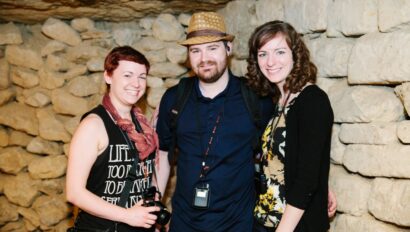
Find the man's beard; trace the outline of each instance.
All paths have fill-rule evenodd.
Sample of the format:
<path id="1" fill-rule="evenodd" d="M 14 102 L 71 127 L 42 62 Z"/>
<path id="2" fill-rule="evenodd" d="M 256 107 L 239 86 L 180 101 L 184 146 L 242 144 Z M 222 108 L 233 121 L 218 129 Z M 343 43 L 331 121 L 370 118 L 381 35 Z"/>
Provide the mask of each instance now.
<path id="1" fill-rule="evenodd" d="M 217 63 L 213 61 L 208 61 L 204 62 L 201 62 L 198 66 L 198 73 L 196 73 L 198 77 L 202 82 L 207 83 L 214 83 L 219 80 L 227 68 L 226 63 L 222 63 L 222 70 L 219 70 L 218 67 Z M 210 65 L 214 66 L 212 70 L 207 72 L 207 76 L 202 75 L 200 70 L 203 65 Z"/>

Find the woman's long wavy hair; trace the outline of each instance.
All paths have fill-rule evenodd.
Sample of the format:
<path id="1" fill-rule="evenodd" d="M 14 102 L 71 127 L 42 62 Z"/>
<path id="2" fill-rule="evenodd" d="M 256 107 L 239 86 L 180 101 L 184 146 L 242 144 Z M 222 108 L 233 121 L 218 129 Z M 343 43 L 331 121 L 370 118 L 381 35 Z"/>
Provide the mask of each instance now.
<path id="1" fill-rule="evenodd" d="M 261 71 L 258 64 L 258 50 L 272 39 L 279 34 L 283 35 L 288 45 L 292 52 L 293 62 L 294 62 L 292 70 L 287 78 L 284 86 L 284 90 L 293 93 L 299 92 L 308 82 L 315 83 L 316 81 L 317 68 L 310 60 L 310 53 L 301 37 L 290 24 L 279 20 L 268 22 L 256 28 L 249 40 L 249 55 L 247 61 L 248 63 L 246 76 L 248 80 L 248 85 L 260 95 L 264 96 L 271 95 L 276 103 L 280 96 L 280 92 L 276 85 L 268 80 Z"/>

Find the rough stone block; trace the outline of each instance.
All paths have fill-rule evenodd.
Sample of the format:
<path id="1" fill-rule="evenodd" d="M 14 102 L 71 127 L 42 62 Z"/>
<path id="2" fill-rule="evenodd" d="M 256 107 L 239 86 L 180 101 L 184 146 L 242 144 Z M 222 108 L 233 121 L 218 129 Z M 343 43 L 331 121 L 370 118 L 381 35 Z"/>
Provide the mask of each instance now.
<path id="1" fill-rule="evenodd" d="M 373 33 L 367 34 L 357 39 L 349 59 L 348 74 L 348 82 L 354 84 L 379 84 L 398 83 L 410 81 L 410 53 L 409 49 L 402 49 L 410 46 L 410 29 L 406 29 L 390 33 Z"/>
<path id="2" fill-rule="evenodd" d="M 397 135 L 401 142 L 406 144 L 410 144 L 410 121 L 408 120 L 404 121 L 402 121 L 397 124 Z"/>
<path id="3" fill-rule="evenodd" d="M 34 179 L 49 179 L 61 177 L 63 174 L 64 176 L 67 166 L 67 157 L 63 155 L 56 155 L 54 156 L 48 156 L 39 158 L 34 160 L 29 164 L 28 169 L 30 176 Z"/>
<path id="4" fill-rule="evenodd" d="M 308 40 L 306 43 L 311 53 L 312 60 L 318 68 L 318 77 L 342 77 L 347 76 L 348 72 L 348 62 L 350 54 L 354 44 L 354 39 L 338 38 L 334 38 L 330 39 L 326 38 L 318 38 L 320 39 Z"/>
<path id="5" fill-rule="evenodd" d="M 394 177 L 401 178 L 410 178 L 410 170 L 409 166 L 410 162 L 410 146 L 395 144 L 390 145 L 348 145 L 345 151 L 343 162 L 343 164 L 350 172 L 357 172 L 363 175 L 368 176 Z"/>
<path id="6" fill-rule="evenodd" d="M 380 122 L 390 122 L 399 121 L 404 119 L 403 106 L 400 101 L 394 93 L 392 88 L 387 87 L 365 86 L 355 86 L 353 87 L 337 90 L 333 92 L 330 91 L 329 98 L 331 102 L 335 117 L 333 121 L 343 123 L 357 123 Z"/>
<path id="7" fill-rule="evenodd" d="M 341 130 L 339 136 L 340 140 L 344 143 L 351 144 L 375 144 L 379 145 L 397 143 L 399 142 L 396 133 L 396 123 L 389 123 L 378 122 L 374 123 L 370 123 L 350 124 L 341 124 Z"/>
<path id="8" fill-rule="evenodd" d="M 0 24 L 0 32 L 1 30 L 0 37 L 0 45 L 9 44 L 19 44 L 23 43 L 23 41 L 21 33 L 19 29 L 13 22 L 10 22 L 6 24 Z"/>
<path id="9" fill-rule="evenodd" d="M 307 33 L 313 31 L 322 31 L 326 30 L 327 26 L 328 8 L 330 1 L 326 0 L 298 1 L 300 0 L 287 0 L 283 2 L 284 6 L 284 20 L 292 24 L 299 33 Z M 316 15 L 313 17 L 309 16 Z"/>
<path id="10" fill-rule="evenodd" d="M 160 14 L 155 20 L 153 23 L 152 28 L 153 36 L 158 39 L 164 41 L 168 42 L 171 41 L 179 41 L 184 38 L 184 30 L 182 26 L 175 17 L 174 15 L 168 14 Z"/>
<path id="11" fill-rule="evenodd" d="M 362 215 L 366 213 L 368 208 L 367 203 L 371 188 L 371 180 L 360 176 L 356 174 L 349 174 L 342 166 L 338 165 L 332 165 L 329 176 L 329 188 L 335 193 L 338 203 L 337 210 L 341 212 L 346 213 L 353 215 L 358 216 Z"/>
<path id="12" fill-rule="evenodd" d="M 24 131 L 32 135 L 38 135 L 38 122 L 35 116 L 35 109 L 31 107 L 21 104 L 13 102 L 1 107 L 0 108 L 0 124 L 2 124 L 18 130 Z"/>
<path id="13" fill-rule="evenodd" d="M 328 36 L 332 37 L 336 37 L 342 34 L 346 36 L 360 35 L 368 33 L 378 31 L 377 5 L 377 1 L 371 0 L 334 0 L 336 1 L 331 1 L 328 16 L 328 28 L 327 32 Z"/>
<path id="14" fill-rule="evenodd" d="M 379 27 L 380 31 L 384 32 L 388 32 L 399 29 L 399 28 L 407 26 L 410 22 L 410 2 L 406 0 L 393 0 L 395 1 L 387 0 L 379 0 L 378 3 L 379 4 L 378 9 L 378 13 L 379 21 L 378 19 Z"/>
<path id="15" fill-rule="evenodd" d="M 385 221 L 396 224 L 396 225 L 410 227 L 410 180 L 399 180 L 380 178 L 376 178 L 373 182 L 368 205 L 369 206 L 369 210 L 376 218 L 380 220 Z M 407 163 L 408 166 L 410 163 Z"/>
<path id="16" fill-rule="evenodd" d="M 72 46 L 75 46 L 81 43 L 81 38 L 77 31 L 76 31 L 70 26 L 64 22 L 58 19 L 54 18 L 48 18 L 44 23 L 42 27 L 42 32 L 46 35 L 55 40 L 60 41 Z"/>

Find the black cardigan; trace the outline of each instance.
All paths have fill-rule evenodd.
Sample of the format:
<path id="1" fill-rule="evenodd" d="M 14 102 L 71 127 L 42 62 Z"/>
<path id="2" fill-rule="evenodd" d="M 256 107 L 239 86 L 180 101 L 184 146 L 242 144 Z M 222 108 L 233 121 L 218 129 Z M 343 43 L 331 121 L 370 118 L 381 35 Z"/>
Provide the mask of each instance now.
<path id="1" fill-rule="evenodd" d="M 315 85 L 306 86 L 296 99 L 294 103 L 290 108 L 286 115 L 286 136 L 285 159 L 284 172 L 285 170 L 285 192 L 286 203 L 305 211 L 295 231 L 301 231 L 318 232 L 327 231 L 329 227 L 329 221 L 327 212 L 328 192 L 328 180 L 330 161 L 330 154 L 331 132 L 333 121 L 333 112 L 328 98 L 325 92 Z"/>

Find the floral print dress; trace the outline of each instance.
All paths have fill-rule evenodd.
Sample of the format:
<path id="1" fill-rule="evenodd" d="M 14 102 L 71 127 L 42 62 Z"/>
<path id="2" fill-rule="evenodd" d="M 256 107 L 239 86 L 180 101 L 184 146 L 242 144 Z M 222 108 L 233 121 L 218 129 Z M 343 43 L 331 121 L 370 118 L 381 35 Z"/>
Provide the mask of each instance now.
<path id="1" fill-rule="evenodd" d="M 280 221 L 286 205 L 285 194 L 284 171 L 286 125 L 285 116 L 290 107 L 293 103 L 295 99 L 284 109 L 285 113 L 281 115 L 281 109 L 277 109 L 274 115 L 268 124 L 262 136 L 262 164 L 264 173 L 267 179 L 267 192 L 264 194 L 260 194 L 257 200 L 255 209 L 254 210 L 254 214 L 255 218 L 258 222 L 266 227 L 277 227 Z"/>

